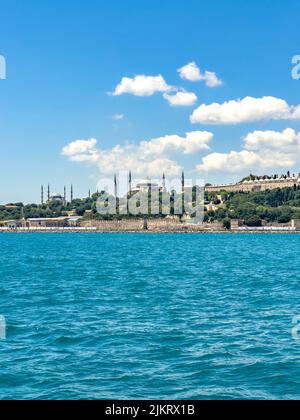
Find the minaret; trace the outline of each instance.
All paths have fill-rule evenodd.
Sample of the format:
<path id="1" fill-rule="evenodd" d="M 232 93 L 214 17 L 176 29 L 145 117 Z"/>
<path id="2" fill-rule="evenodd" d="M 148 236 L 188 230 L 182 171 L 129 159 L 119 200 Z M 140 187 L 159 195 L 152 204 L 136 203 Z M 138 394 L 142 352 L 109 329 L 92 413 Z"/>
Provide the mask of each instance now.
<path id="1" fill-rule="evenodd" d="M 127 212 L 128 216 L 130 214 L 129 207 L 129 198 L 131 197 L 132 189 L 132 173 L 130 169 L 128 176 L 128 184 L 127 188 L 128 188 L 126 199 L 127 197 Z"/>
<path id="2" fill-rule="evenodd" d="M 151 195 L 152 191 L 152 181 L 150 177 L 147 178 L 149 185 L 148 183 L 149 188 L 149 192 Z"/>
<path id="3" fill-rule="evenodd" d="M 163 192 L 166 192 L 166 177 L 164 172 L 163 174 L 163 183 L 162 188 L 163 186 Z"/>
<path id="4" fill-rule="evenodd" d="M 182 213 L 184 216 L 185 212 L 185 174 L 183 169 L 182 176 Z"/>
<path id="5" fill-rule="evenodd" d="M 118 189 L 118 185 L 117 174 L 115 174 L 114 177 L 114 190 L 116 202 L 116 211 L 118 215 L 119 213 L 119 206 Z"/>
<path id="6" fill-rule="evenodd" d="M 182 192 L 184 195 L 185 189 L 185 174 L 183 170 L 182 175 Z"/>
<path id="7" fill-rule="evenodd" d="M 45 204 L 44 203 L 44 188 L 42 184 L 41 189 L 41 205 Z"/>
<path id="8" fill-rule="evenodd" d="M 131 194 L 132 190 L 132 173 L 133 172 L 129 171 L 129 180 L 128 178 L 129 186 L 129 194 Z"/>
<path id="9" fill-rule="evenodd" d="M 91 190 L 89 188 L 88 197 L 90 200 L 91 198 Z"/>
<path id="10" fill-rule="evenodd" d="M 118 193 L 118 189 L 117 180 L 117 176 L 115 173 L 114 178 L 114 190 L 115 196 L 117 199 Z"/>
<path id="11" fill-rule="evenodd" d="M 73 183 L 71 186 L 71 194 L 70 199 L 71 197 L 71 204 L 73 202 L 74 192 L 73 187 Z"/>
<path id="12" fill-rule="evenodd" d="M 64 186 L 64 205 L 67 205 L 67 197 L 66 190 L 66 186 Z"/>
<path id="13" fill-rule="evenodd" d="M 50 194 L 51 196 L 50 189 L 50 184 L 48 184 L 48 192 L 47 197 L 48 195 L 47 199 L 48 197 L 48 202 L 50 202 Z"/>

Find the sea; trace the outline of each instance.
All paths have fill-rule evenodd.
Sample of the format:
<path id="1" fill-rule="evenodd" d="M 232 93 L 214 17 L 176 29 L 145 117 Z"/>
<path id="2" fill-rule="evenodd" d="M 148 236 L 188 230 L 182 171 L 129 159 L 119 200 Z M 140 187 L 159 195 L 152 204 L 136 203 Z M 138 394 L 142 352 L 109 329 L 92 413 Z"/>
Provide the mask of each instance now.
<path id="1" fill-rule="evenodd" d="M 286 234 L 85 234 L 34 234 L 0 233 L 0 319 L 2 323 L 2 335 L 0 341 L 0 399 L 37 400 L 110 399 L 254 400 L 300 399 L 300 235 Z"/>

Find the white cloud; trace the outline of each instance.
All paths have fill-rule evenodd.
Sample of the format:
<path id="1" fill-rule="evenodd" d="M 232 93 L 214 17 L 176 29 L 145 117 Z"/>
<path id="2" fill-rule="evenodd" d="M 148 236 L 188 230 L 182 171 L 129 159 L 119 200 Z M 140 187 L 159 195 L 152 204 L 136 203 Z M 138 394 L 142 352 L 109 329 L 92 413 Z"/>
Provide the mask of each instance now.
<path id="1" fill-rule="evenodd" d="M 202 75 L 200 70 L 195 62 L 192 62 L 188 64 L 177 70 L 183 80 L 189 80 L 187 81 L 197 82 L 202 80 Z"/>
<path id="2" fill-rule="evenodd" d="M 147 141 L 143 141 L 138 144 L 118 145 L 111 149 L 107 150 L 102 150 L 97 147 L 97 143 L 95 139 L 80 141 L 81 148 L 77 141 L 71 143 L 63 149 L 62 154 L 68 156 L 71 161 L 91 163 L 97 165 L 103 174 L 110 174 L 118 170 L 133 170 L 138 175 L 158 176 L 163 170 L 171 176 L 175 176 L 179 174 L 182 166 L 172 159 L 172 155 L 176 153 L 181 153 L 188 155 L 209 150 L 209 144 L 213 138 L 213 134 L 209 132 L 196 131 L 187 133 L 184 137 L 176 135 L 169 135 Z"/>
<path id="3" fill-rule="evenodd" d="M 207 87 L 214 88 L 218 87 L 223 85 L 223 83 L 217 76 L 215 72 L 206 71 L 204 75 L 203 76 L 203 80 L 206 83 Z"/>
<path id="4" fill-rule="evenodd" d="M 183 137 L 176 135 L 168 135 L 163 137 L 157 138 L 147 142 L 145 141 L 141 142 L 139 146 L 139 151 L 140 155 L 145 156 L 155 156 L 168 155 L 177 152 L 181 152 L 186 155 L 209 150 L 209 144 L 213 138 L 213 134 L 209 132 L 196 131 L 187 133 L 185 137 Z"/>
<path id="5" fill-rule="evenodd" d="M 289 106 L 285 100 L 274 97 L 264 97 L 260 98 L 246 97 L 244 99 L 228 101 L 222 104 L 214 103 L 210 105 L 202 105 L 194 111 L 190 119 L 193 124 L 199 123 L 204 124 L 212 124 L 219 125 L 247 123 L 263 120 L 293 120 L 300 119 L 300 106 Z"/>
<path id="6" fill-rule="evenodd" d="M 183 91 L 180 91 L 175 94 L 176 95 L 164 94 L 164 98 L 168 101 L 171 106 L 176 107 L 187 106 L 191 106 L 195 105 L 198 99 L 197 95 L 195 93 Z"/>
<path id="7" fill-rule="evenodd" d="M 255 131 L 249 134 L 243 139 L 244 143 L 244 150 L 240 151 L 231 151 L 228 153 L 212 153 L 202 159 L 202 163 L 196 168 L 203 172 L 215 172 L 242 173 L 251 170 L 269 170 L 280 168 L 293 168 L 300 164 L 300 133 L 296 133 L 295 130 L 289 128 L 281 132 L 273 131 Z"/>
<path id="8" fill-rule="evenodd" d="M 119 96 L 125 94 L 131 94 L 137 96 L 144 97 L 151 96 L 158 92 L 163 93 L 172 91 L 174 89 L 170 86 L 169 86 L 161 75 L 155 76 L 139 75 L 133 78 L 124 77 L 114 91 L 113 96 Z"/>
<path id="9" fill-rule="evenodd" d="M 215 72 L 207 71 L 203 74 L 195 62 L 192 62 L 188 64 L 177 70 L 180 76 L 183 80 L 187 80 L 192 82 L 196 82 L 203 81 L 205 82 L 207 86 L 213 88 L 221 86 L 223 83 L 217 76 Z"/>
<path id="10" fill-rule="evenodd" d="M 255 131 L 247 135 L 244 140 L 246 149 L 251 150 L 272 149 L 274 150 L 279 149 L 283 149 L 286 151 L 290 150 L 295 152 L 299 148 L 300 140 L 300 134 L 295 132 L 295 130 L 289 128 L 281 132 L 273 131 Z"/>
<path id="11" fill-rule="evenodd" d="M 254 152 L 244 151 L 240 152 L 232 151 L 228 153 L 213 153 L 203 158 L 202 163 L 196 168 L 200 171 L 207 172 L 233 172 L 231 173 L 239 172 L 244 169 L 255 166 L 259 164 L 258 156 Z"/>
<path id="12" fill-rule="evenodd" d="M 65 147 L 63 148 L 62 153 L 63 155 L 68 156 L 78 155 L 88 153 L 93 153 L 97 144 L 97 140 L 93 138 L 92 138 L 88 140 L 76 140 L 71 143 Z"/>
<path id="13" fill-rule="evenodd" d="M 113 120 L 116 121 L 123 121 L 125 119 L 125 115 L 123 114 L 117 114 L 113 116 Z"/>

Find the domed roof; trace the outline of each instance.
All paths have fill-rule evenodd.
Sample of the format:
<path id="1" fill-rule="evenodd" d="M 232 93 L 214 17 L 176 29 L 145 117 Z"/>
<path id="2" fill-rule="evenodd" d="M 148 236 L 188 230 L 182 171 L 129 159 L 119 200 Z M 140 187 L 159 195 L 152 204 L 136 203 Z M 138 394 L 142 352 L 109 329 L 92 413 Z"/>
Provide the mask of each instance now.
<path id="1" fill-rule="evenodd" d="M 146 180 L 143 180 L 136 185 L 138 186 L 158 186 L 158 184 L 153 182 L 149 179 L 144 179 Z"/>

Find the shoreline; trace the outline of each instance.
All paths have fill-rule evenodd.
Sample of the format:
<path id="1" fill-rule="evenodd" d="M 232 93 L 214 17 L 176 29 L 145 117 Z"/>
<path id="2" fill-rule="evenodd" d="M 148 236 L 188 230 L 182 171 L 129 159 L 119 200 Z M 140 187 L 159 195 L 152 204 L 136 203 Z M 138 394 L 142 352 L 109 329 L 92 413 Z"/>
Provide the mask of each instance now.
<path id="1" fill-rule="evenodd" d="M 178 230 L 178 231 L 163 230 L 159 231 L 155 230 L 131 230 L 133 231 L 126 230 L 114 231 L 92 230 L 30 230 L 26 231 L 14 230 L 6 230 L 4 231 L 0 231 L 0 235 L 3 234 L 56 234 L 182 234 L 186 235 L 188 234 L 199 235 L 223 234 L 227 235 L 248 234 L 300 234 L 300 230 L 227 230 L 195 231 L 191 230 L 183 231 Z"/>

